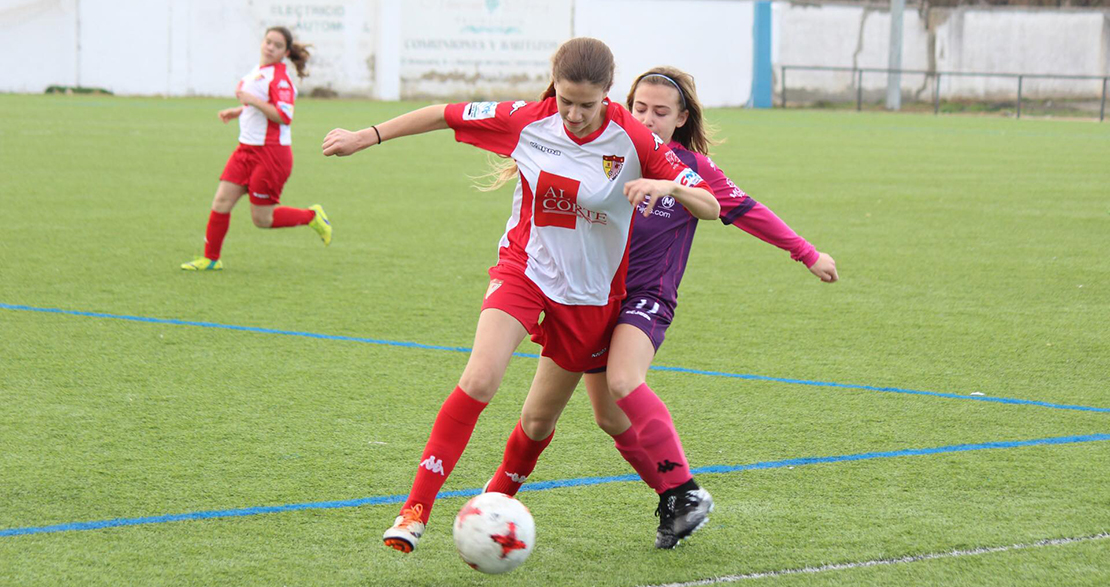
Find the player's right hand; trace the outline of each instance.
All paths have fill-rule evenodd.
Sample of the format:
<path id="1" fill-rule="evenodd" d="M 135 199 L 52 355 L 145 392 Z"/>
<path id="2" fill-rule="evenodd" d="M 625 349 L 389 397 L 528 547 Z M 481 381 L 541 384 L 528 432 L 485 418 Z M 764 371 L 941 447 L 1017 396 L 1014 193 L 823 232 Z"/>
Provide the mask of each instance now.
<path id="1" fill-rule="evenodd" d="M 350 131 L 343 129 L 334 129 L 328 133 L 323 142 L 322 147 L 323 154 L 326 156 L 347 156 L 355 153 L 363 149 L 369 145 L 363 145 L 360 139 L 359 133 Z"/>

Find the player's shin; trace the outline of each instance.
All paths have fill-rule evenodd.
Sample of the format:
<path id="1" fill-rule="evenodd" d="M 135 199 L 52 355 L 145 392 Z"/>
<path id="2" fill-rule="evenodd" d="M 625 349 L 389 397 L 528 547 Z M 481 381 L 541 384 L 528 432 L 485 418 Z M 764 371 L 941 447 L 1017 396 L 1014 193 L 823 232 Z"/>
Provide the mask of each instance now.
<path id="1" fill-rule="evenodd" d="M 485 491 L 490 492 L 500 492 L 511 496 L 515 495 L 534 469 L 542 452 L 551 442 L 554 432 L 540 440 L 534 440 L 526 434 L 519 420 L 507 442 L 502 462 L 491 480 L 486 486 Z"/>

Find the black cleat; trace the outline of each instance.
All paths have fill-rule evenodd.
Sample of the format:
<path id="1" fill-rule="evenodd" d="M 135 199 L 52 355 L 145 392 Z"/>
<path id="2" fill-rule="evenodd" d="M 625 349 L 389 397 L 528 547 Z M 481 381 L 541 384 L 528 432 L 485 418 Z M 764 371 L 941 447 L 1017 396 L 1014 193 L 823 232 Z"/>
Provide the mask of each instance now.
<path id="1" fill-rule="evenodd" d="M 681 486 L 669 490 L 660 495 L 660 502 L 655 513 L 660 519 L 654 548 L 663 549 L 673 549 L 685 538 L 705 525 L 708 520 L 708 513 L 714 510 L 714 503 L 712 497 L 705 489 L 700 488 L 692 479 Z"/>

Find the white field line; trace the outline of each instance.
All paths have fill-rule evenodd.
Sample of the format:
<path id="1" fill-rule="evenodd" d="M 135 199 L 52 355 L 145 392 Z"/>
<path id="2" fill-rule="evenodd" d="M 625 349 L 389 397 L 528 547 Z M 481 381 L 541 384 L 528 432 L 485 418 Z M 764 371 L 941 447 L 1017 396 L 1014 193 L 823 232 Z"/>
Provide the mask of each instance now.
<path id="1" fill-rule="evenodd" d="M 968 550 L 956 550 L 948 552 L 914 555 L 891 559 L 879 559 L 859 562 L 832 564 L 815 567 L 809 567 L 724 576 L 687 582 L 652 585 L 643 587 L 689 587 L 734 582 L 744 580 L 800 574 L 813 574 L 822 572 L 915 562 L 938 559 L 977 555 L 1050 546 L 1105 539 L 1110 537 L 1110 533 L 1104 532 L 1094 535 L 1079 537 L 1041 540 L 1033 543 L 994 547 L 984 547 Z"/>

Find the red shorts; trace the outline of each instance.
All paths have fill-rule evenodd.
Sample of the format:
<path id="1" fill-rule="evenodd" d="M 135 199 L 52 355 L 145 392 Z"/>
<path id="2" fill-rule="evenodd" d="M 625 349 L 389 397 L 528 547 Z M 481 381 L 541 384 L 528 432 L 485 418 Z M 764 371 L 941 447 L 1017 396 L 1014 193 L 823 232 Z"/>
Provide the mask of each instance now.
<path id="1" fill-rule="evenodd" d="M 257 205 L 266 206 L 278 204 L 284 184 L 291 173 L 293 162 L 291 147 L 286 145 L 268 145 L 260 146 L 240 144 L 230 157 L 220 177 L 221 180 L 247 187 L 251 203 Z"/>
<path id="2" fill-rule="evenodd" d="M 550 358 L 560 367 L 570 372 L 581 372 L 606 366 L 609 343 L 619 315 L 620 300 L 611 300 L 606 306 L 565 305 L 553 301 L 546 297 L 537 285 L 525 276 L 521 270 L 500 264 L 488 270 L 491 280 L 481 309 L 494 308 L 504 311 L 518 320 L 531 335 L 531 339 L 542 347 L 541 355 Z M 542 311 L 544 321 L 538 322 Z"/>

